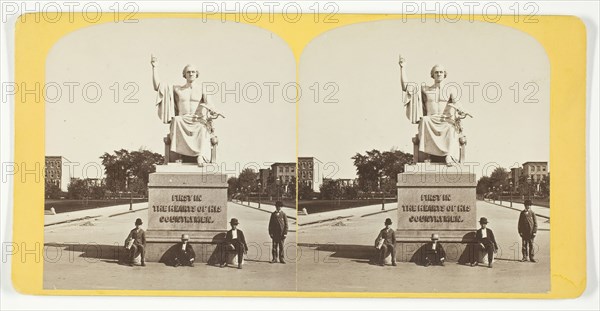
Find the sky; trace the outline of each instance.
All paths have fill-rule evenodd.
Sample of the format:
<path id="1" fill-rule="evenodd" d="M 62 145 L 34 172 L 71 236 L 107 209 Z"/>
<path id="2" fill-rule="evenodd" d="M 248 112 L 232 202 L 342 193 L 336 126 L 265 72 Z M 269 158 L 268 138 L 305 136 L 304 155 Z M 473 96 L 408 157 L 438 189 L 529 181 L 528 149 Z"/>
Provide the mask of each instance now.
<path id="1" fill-rule="evenodd" d="M 61 86 L 48 88 L 46 107 L 46 155 L 62 155 L 70 161 L 82 163 L 74 170 L 74 177 L 95 177 L 102 153 L 120 149 L 137 150 L 141 147 L 164 154 L 163 138 L 169 131 L 168 125 L 162 124 L 157 115 L 155 104 L 156 94 L 152 85 L 151 53 L 159 59 L 158 69 L 161 81 L 181 85 L 185 83 L 181 70 L 187 64 L 195 64 L 200 73 L 199 81 L 218 88 L 212 97 L 215 105 L 227 118 L 215 120 L 216 133 L 219 138 L 218 161 L 226 173 L 235 174 L 245 167 L 267 167 L 273 162 L 293 162 L 296 154 L 295 103 L 283 94 L 283 86 L 296 80 L 295 59 L 287 44 L 277 36 L 256 26 L 216 20 L 184 19 L 144 19 L 132 24 L 110 23 L 92 26 L 75 31 L 58 41 L 49 54 L 46 65 L 46 84 Z M 82 166 L 90 162 L 85 172 Z M 69 85 L 74 93 L 69 95 Z M 223 89 L 234 90 L 228 94 Z"/>
<path id="2" fill-rule="evenodd" d="M 405 118 L 399 79 L 398 54 L 406 59 L 405 72 L 410 82 L 431 84 L 429 73 L 434 64 L 443 64 L 448 72 L 446 83 L 460 86 L 460 104 L 475 117 L 462 121 L 467 139 L 467 161 L 479 163 L 481 168 L 492 162 L 509 169 L 528 161 L 549 161 L 549 62 L 543 47 L 527 34 L 505 26 L 480 22 L 422 23 L 418 19 L 403 21 L 399 19 L 369 22 L 340 27 L 322 34 L 308 44 L 302 54 L 299 67 L 301 95 L 298 120 L 298 156 L 314 156 L 322 162 L 323 176 L 333 178 L 355 178 L 356 174 L 351 158 L 355 153 L 373 149 L 388 150 L 393 148 L 412 153 L 412 138 L 418 129 Z M 195 64 L 200 72 L 199 80 L 218 90 L 211 99 L 227 118 L 214 121 L 219 139 L 218 160 L 225 172 L 235 174 L 245 167 L 267 167 L 273 162 L 293 162 L 296 154 L 296 111 L 292 96 L 294 89 L 285 87 L 296 80 L 295 61 L 287 43 L 268 31 L 252 25 L 215 20 L 183 19 L 145 19 L 133 24 L 109 23 L 80 29 L 62 38 L 49 53 L 46 68 L 47 83 L 60 84 L 61 96 L 46 93 L 46 155 L 61 155 L 73 162 L 99 164 L 101 154 L 123 148 L 131 150 L 146 148 L 159 153 L 164 151 L 163 138 L 170 129 L 158 119 L 155 105 L 156 93 L 152 87 L 151 55 L 158 57 L 161 82 L 185 84 L 181 71 L 186 64 Z M 75 176 L 99 177 L 94 168 L 85 172 L 75 169 Z M 69 86 L 73 84 L 73 95 L 69 95 Z"/>
<path id="3" fill-rule="evenodd" d="M 411 153 L 413 149 L 411 139 L 418 131 L 406 118 L 402 98 L 398 60 L 400 54 L 406 59 L 405 72 L 410 82 L 432 84 L 430 70 L 436 63 L 445 66 L 448 74 L 446 84 L 460 86 L 459 103 L 475 117 L 463 120 L 464 133 L 467 137 L 466 161 L 478 163 L 477 176 L 487 175 L 498 165 L 508 169 L 529 161 L 549 161 L 549 80 L 550 70 L 548 58 L 543 48 L 536 40 L 524 33 L 506 26 L 478 22 L 436 23 L 432 21 L 424 23 L 417 19 L 405 20 L 390 20 L 368 22 L 341 27 L 322 34 L 309 43 L 301 57 L 299 69 L 300 84 L 305 91 L 318 85 L 321 92 L 315 97 L 312 91 L 300 99 L 298 156 L 313 156 L 335 168 L 323 173 L 335 178 L 356 178 L 356 173 L 351 156 L 373 149 L 384 151 L 394 148 Z M 326 90 L 327 83 L 335 83 Z"/>

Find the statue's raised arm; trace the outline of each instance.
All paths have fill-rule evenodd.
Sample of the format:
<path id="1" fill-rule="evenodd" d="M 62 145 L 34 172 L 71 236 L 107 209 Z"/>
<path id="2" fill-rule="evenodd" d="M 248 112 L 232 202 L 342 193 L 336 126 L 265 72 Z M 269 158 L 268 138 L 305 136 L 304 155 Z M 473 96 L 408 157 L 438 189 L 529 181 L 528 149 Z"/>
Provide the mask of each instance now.
<path id="1" fill-rule="evenodd" d="M 402 91 L 406 92 L 407 90 L 406 75 L 404 72 L 404 67 L 406 63 L 405 59 L 400 55 L 399 56 L 400 75 L 401 87 L 402 85 Z"/>
<path id="2" fill-rule="evenodd" d="M 158 66 L 158 59 L 153 55 L 151 55 L 151 61 L 153 76 L 153 86 L 155 91 L 159 91 L 158 90 L 160 83 L 157 66 Z"/>

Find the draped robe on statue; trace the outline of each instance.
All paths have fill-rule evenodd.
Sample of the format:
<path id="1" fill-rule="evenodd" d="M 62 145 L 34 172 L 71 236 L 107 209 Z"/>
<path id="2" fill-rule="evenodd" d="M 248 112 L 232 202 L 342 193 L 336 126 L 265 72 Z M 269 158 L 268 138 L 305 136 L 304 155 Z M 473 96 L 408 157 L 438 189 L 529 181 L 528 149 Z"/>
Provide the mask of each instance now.
<path id="1" fill-rule="evenodd" d="M 170 124 L 170 137 L 171 143 L 170 150 L 179 154 L 189 156 L 202 156 L 203 162 L 210 162 L 211 156 L 211 145 L 210 141 L 212 130 L 210 122 L 206 121 L 210 109 L 203 94 L 197 102 L 177 100 L 176 92 L 181 90 L 181 87 L 167 84 L 160 84 L 158 90 L 156 102 L 158 110 L 158 116 L 164 124 Z M 195 114 L 199 117 L 196 121 L 192 120 Z"/>
<path id="2" fill-rule="evenodd" d="M 419 144 L 419 151 L 436 156 L 445 156 L 450 155 L 454 160 L 459 159 L 459 150 L 458 131 L 454 116 L 454 108 L 448 106 L 450 100 L 438 100 L 437 91 L 428 91 L 423 88 L 412 85 L 407 88 L 407 96 L 405 101 L 407 118 L 414 124 L 419 124 L 418 130 Z"/>

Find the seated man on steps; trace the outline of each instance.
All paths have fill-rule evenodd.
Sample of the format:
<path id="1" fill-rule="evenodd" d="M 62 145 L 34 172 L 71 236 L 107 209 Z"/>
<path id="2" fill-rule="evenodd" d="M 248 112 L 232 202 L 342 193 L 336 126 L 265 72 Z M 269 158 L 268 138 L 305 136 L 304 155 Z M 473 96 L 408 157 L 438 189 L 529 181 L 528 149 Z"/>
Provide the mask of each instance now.
<path id="1" fill-rule="evenodd" d="M 244 254 L 246 254 L 248 250 L 248 247 L 242 230 L 237 229 L 239 222 L 236 218 L 232 218 L 230 222 L 231 228 L 233 228 L 226 233 L 226 238 L 224 244 L 222 248 L 221 258 L 221 262 L 220 267 L 227 266 L 227 260 L 225 252 L 233 249 L 237 253 L 238 265 L 238 269 L 242 269 L 242 263 Z"/>
<path id="2" fill-rule="evenodd" d="M 381 267 L 385 265 L 385 261 L 386 255 L 388 251 L 391 253 L 392 265 L 396 267 L 395 250 L 396 241 L 395 234 L 395 229 L 390 228 L 392 221 L 389 217 L 385 221 L 385 227 L 380 232 L 376 240 L 376 248 L 379 250 L 378 263 Z"/>
<path id="3" fill-rule="evenodd" d="M 432 242 L 427 243 L 424 250 L 425 256 L 425 266 L 427 267 L 431 265 L 439 265 L 444 266 L 445 259 L 446 255 L 445 251 L 441 243 L 439 243 L 439 234 L 432 234 L 431 238 Z"/>
<path id="4" fill-rule="evenodd" d="M 176 249 L 176 254 L 174 260 L 174 267 L 183 266 L 187 266 L 194 267 L 195 253 L 192 246 L 189 242 L 190 238 L 188 234 L 183 234 L 181 238 L 181 242 L 177 244 Z"/>

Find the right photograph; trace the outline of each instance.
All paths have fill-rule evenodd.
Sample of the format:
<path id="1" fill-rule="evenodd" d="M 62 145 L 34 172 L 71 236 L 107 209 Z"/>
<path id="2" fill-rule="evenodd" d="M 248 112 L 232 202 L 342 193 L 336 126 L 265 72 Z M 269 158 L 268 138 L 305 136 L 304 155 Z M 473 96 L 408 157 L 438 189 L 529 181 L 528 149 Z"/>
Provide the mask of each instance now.
<path id="1" fill-rule="evenodd" d="M 448 21 L 429 19 L 394 19 L 342 26 L 323 33 L 307 45 L 300 58 L 299 81 L 303 93 L 298 103 L 298 191 L 297 290 L 310 292 L 541 293 L 550 291 L 550 64 L 544 47 L 528 34 L 504 25 L 475 21 Z"/>

